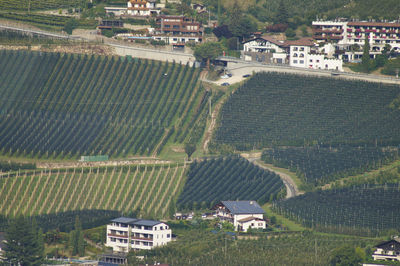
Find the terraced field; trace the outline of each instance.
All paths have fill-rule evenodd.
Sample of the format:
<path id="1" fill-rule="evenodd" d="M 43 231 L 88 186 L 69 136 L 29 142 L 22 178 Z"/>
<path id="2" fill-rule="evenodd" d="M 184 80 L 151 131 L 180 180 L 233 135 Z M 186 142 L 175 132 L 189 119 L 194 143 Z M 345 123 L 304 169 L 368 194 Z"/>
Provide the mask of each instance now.
<path id="1" fill-rule="evenodd" d="M 137 154 L 144 155 L 157 155 L 167 142 L 182 143 L 190 139 L 196 143 L 203 134 L 208 110 L 207 101 L 211 93 L 202 88 L 198 81 L 199 71 L 186 65 L 143 60 L 131 60 L 119 57 L 106 57 L 66 54 L 4 51 L 0 52 L 0 81 L 1 104 L 0 111 L 0 155 L 41 158 L 76 158 L 82 155 L 90 155 L 105 154 L 111 157 L 124 157 Z"/>
<path id="2" fill-rule="evenodd" d="M 66 1 L 60 0 L 21 0 L 17 1 L 13 0 L 0 0 L 0 8 L 2 11 L 6 10 L 27 11 L 29 7 L 30 10 L 51 9 L 55 9 L 71 7 L 79 7 L 86 2 L 79 0 L 70 0 Z"/>
<path id="3" fill-rule="evenodd" d="M 160 166 L 138 166 L 89 169 L 77 169 L 31 172 L 27 172 L 13 176 L 6 176 L 0 179 L 0 203 L 0 215 L 15 216 L 21 214 L 30 216 L 80 210 L 115 210 L 127 213 L 139 210 L 142 214 L 157 217 L 165 216 L 183 184 L 186 166 L 182 165 L 164 165 Z"/>

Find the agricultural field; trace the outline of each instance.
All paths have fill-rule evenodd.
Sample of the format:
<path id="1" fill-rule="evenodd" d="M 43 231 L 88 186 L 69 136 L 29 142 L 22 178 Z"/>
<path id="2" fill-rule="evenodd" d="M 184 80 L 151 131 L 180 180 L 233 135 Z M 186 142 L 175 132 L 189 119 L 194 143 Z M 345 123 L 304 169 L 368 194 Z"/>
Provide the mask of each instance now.
<path id="1" fill-rule="evenodd" d="M 287 168 L 294 172 L 305 182 L 315 186 L 322 185 L 347 176 L 363 173 L 379 168 L 398 159 L 398 148 L 361 147 L 342 146 L 337 148 L 319 147 L 296 147 L 274 148 L 266 150 L 262 153 L 262 161 L 273 164 L 278 167 Z"/>
<path id="2" fill-rule="evenodd" d="M 178 208 L 183 209 L 207 208 L 217 203 L 222 200 L 255 200 L 261 204 L 276 199 L 284 186 L 279 176 L 272 172 L 259 168 L 248 161 L 240 157 L 228 157 L 226 158 L 210 159 L 192 163 L 188 172 L 188 177 L 182 192 L 178 200 Z"/>
<path id="3" fill-rule="evenodd" d="M 341 144 L 383 146 L 400 144 L 400 110 L 396 104 L 400 91 L 399 86 L 319 77 L 311 77 L 287 74 L 269 73 L 257 73 L 229 97 L 220 114 L 220 122 L 213 141 L 216 146 L 223 144 L 230 145 L 239 150 L 246 150 L 263 148 L 275 146 L 297 146 L 310 145 L 333 146 Z"/>
<path id="4" fill-rule="evenodd" d="M 71 17 L 63 16 L 52 15 L 48 15 L 33 13 L 26 14 L 24 13 L 16 13 L 10 12 L 6 13 L 0 12 L 0 18 L 14 20 L 21 22 L 30 24 L 39 27 L 47 29 L 62 30 L 68 21 L 71 20 Z M 95 19 L 80 19 L 75 21 L 78 27 L 85 28 L 94 29 L 98 23 Z"/>
<path id="5" fill-rule="evenodd" d="M 256 235 L 250 240 L 236 240 L 222 231 L 215 234 L 205 230 L 198 229 L 187 231 L 182 238 L 163 247 L 149 251 L 143 251 L 139 254 L 146 256 L 151 261 L 161 261 L 174 265 L 187 265 L 191 264 L 200 265 L 291 265 L 295 266 L 302 265 L 330 265 L 330 261 L 334 250 L 339 247 L 346 245 L 354 247 L 370 249 L 375 245 L 381 241 L 364 237 L 355 237 L 335 235 L 320 234 L 307 231 L 303 232 L 289 232 L 271 233 Z"/>
<path id="6" fill-rule="evenodd" d="M 118 57 L 108 57 L 68 54 L 4 51 L 0 52 L 1 65 L 0 70 L 0 92 L 3 96 L 0 111 L 0 154 L 7 156 L 39 158 L 75 159 L 82 155 L 94 155 L 103 154 L 113 158 L 134 155 L 158 155 L 167 142 L 182 143 L 189 140 L 196 142 L 203 136 L 208 110 L 207 105 L 208 99 L 213 93 L 204 89 L 198 81 L 199 70 L 179 64 Z"/>
<path id="7" fill-rule="evenodd" d="M 5 10 L 24 11 L 28 11 L 29 8 L 31 11 L 35 10 L 52 9 L 56 9 L 72 7 L 80 7 L 87 2 L 83 0 L 70 0 L 66 1 L 60 0 L 21 0 L 17 1 L 13 0 L 0 0 L 0 10 L 5 11 Z"/>
<path id="8" fill-rule="evenodd" d="M 88 210 L 112 210 L 127 213 L 137 212 L 148 217 L 164 217 L 169 215 L 171 205 L 175 200 L 183 184 L 186 165 L 160 165 L 152 166 L 145 166 L 114 167 L 104 168 L 78 168 L 63 170 L 19 172 L 12 176 L 3 176 L 0 180 L 0 203 L 0 215 L 7 217 L 14 217 L 19 215 L 32 216 Z"/>
<path id="9" fill-rule="evenodd" d="M 308 227 L 326 232 L 368 235 L 374 236 L 387 233 L 391 230 L 400 231 L 400 183 L 395 184 L 381 185 L 362 185 L 362 186 L 311 192 L 287 200 L 274 203 L 273 207 L 275 211 Z"/>

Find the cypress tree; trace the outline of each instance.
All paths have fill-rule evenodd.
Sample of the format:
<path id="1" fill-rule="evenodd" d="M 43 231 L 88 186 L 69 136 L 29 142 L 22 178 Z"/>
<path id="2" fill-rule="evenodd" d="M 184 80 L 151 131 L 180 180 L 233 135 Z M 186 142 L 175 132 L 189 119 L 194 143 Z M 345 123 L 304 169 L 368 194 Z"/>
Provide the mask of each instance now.
<path id="1" fill-rule="evenodd" d="M 370 68 L 370 54 L 369 49 L 370 51 L 369 38 L 367 34 L 366 33 L 365 38 L 363 50 L 362 61 L 362 67 L 364 72 L 369 72 Z"/>

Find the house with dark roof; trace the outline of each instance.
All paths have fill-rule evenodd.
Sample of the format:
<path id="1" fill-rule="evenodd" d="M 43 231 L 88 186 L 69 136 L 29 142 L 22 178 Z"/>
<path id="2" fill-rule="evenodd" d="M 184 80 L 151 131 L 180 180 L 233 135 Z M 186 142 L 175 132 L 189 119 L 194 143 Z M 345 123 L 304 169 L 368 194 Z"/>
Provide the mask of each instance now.
<path id="1" fill-rule="evenodd" d="M 166 223 L 159 221 L 122 217 L 111 220 L 111 223 L 107 225 L 107 236 L 106 246 L 113 248 L 113 252 L 128 252 L 131 250 L 139 250 L 144 249 L 148 250 L 154 247 L 164 245 L 171 241 L 172 237 L 172 231 Z"/>
<path id="2" fill-rule="evenodd" d="M 396 261 L 400 261 L 400 238 L 396 238 L 389 241 L 384 242 L 374 247 L 376 248 L 376 249 L 372 256 L 374 260 Z"/>
<path id="3" fill-rule="evenodd" d="M 217 217 L 221 220 L 231 222 L 234 226 L 235 230 L 240 231 L 246 231 L 251 228 L 254 229 L 265 229 L 267 225 L 263 217 L 265 212 L 259 205 L 256 201 L 221 201 L 220 203 L 216 204 L 213 208 L 216 212 Z"/>
<path id="4" fill-rule="evenodd" d="M 255 38 L 249 40 L 243 43 L 243 47 L 244 59 L 247 61 L 256 61 L 268 63 L 276 63 L 283 64 L 287 63 L 287 46 L 285 42 L 281 40 L 279 40 L 272 36 L 266 35 L 255 34 Z"/>

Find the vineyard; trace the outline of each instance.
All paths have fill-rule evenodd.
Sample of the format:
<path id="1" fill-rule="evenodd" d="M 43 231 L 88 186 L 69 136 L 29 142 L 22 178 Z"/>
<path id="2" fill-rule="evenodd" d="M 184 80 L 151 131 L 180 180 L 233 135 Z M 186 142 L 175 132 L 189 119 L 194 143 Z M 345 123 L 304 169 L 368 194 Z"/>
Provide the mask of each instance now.
<path id="1" fill-rule="evenodd" d="M 0 214 L 10 218 L 21 214 L 27 216 L 42 215 L 72 211 L 93 210 L 113 210 L 128 213 L 136 211 L 151 217 L 163 217 L 169 214 L 170 208 L 183 184 L 186 166 L 168 165 L 156 166 L 137 166 L 88 169 L 76 169 L 28 172 L 21 173 L 14 176 L 4 176 L 0 180 L 0 203 Z"/>
<path id="2" fill-rule="evenodd" d="M 58 0 L 21 0 L 17 1 L 13 0 L 0 0 L 0 10 L 5 10 L 28 11 L 28 7 L 30 10 L 51 9 L 55 9 L 73 7 L 79 7 L 86 2 L 85 1 L 79 0 L 70 0 L 66 1 Z"/>
<path id="3" fill-rule="evenodd" d="M 0 112 L 0 153 L 7 156 L 18 156 L 40 158 L 76 158 L 82 155 L 90 155 L 105 154 L 111 157 L 124 157 L 135 154 L 148 155 L 157 155 L 167 142 L 183 143 L 191 138 L 195 143 L 202 137 L 208 112 L 207 101 L 212 92 L 204 90 L 198 81 L 199 71 L 186 65 L 117 57 L 105 57 L 68 54 L 4 51 L 0 52 L 1 65 L 0 70 L 0 92 L 2 96 Z"/>
<path id="4" fill-rule="evenodd" d="M 382 186 L 366 185 L 356 187 L 312 192 L 293 198 L 287 200 L 274 203 L 274 209 L 278 212 L 308 227 L 323 231 L 365 235 L 372 235 L 384 233 L 391 229 L 400 230 L 400 184 Z"/>
<path id="5" fill-rule="evenodd" d="M 314 185 L 321 185 L 349 175 L 355 175 L 379 168 L 383 165 L 392 162 L 398 158 L 398 148 L 386 149 L 371 147 L 355 147 L 344 146 L 336 148 L 314 147 L 304 147 L 276 148 L 265 150 L 262 155 L 262 161 L 273 164 L 279 167 L 288 168 L 302 178 L 304 182 Z"/>
<path id="6" fill-rule="evenodd" d="M 278 175 L 258 167 L 246 160 L 240 157 L 228 157 L 226 158 L 221 158 L 205 160 L 199 162 L 195 161 L 190 167 L 187 180 L 178 201 L 178 208 L 195 209 L 198 207 L 205 208 L 209 207 L 222 200 L 255 200 L 262 204 L 266 202 L 277 198 L 279 193 L 284 187 L 284 186 Z"/>
<path id="7" fill-rule="evenodd" d="M 240 150 L 269 147 L 278 145 L 291 146 L 300 146 L 312 144 L 327 145 L 345 144 L 358 145 L 368 144 L 382 146 L 400 144 L 400 110 L 392 103 L 398 97 L 400 90 L 398 86 L 358 81 L 353 81 L 319 77 L 309 77 L 296 75 L 272 73 L 257 73 L 229 97 L 220 114 L 220 124 L 214 136 L 214 143 L 231 145 Z"/>

